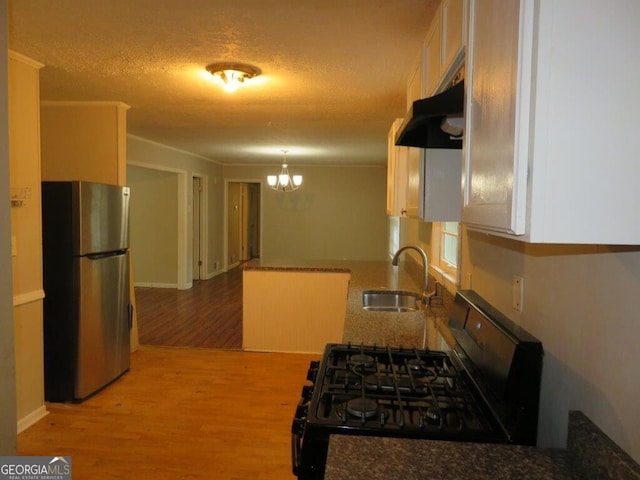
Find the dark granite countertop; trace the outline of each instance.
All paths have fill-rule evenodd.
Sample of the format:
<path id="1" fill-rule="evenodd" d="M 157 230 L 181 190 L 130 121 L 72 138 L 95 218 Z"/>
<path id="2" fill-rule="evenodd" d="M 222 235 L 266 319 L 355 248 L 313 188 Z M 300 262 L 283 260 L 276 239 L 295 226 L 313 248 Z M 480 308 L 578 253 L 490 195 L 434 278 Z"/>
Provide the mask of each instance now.
<path id="1" fill-rule="evenodd" d="M 569 455 L 563 449 L 541 449 L 533 447 L 425 440 L 335 435 L 330 440 L 325 480 L 422 480 L 426 478 L 445 480 L 498 480 L 523 479 L 532 480 L 541 479 L 570 480 L 583 478 L 574 468 Z"/>
<path id="2" fill-rule="evenodd" d="M 271 264 L 262 264 L 259 262 L 253 260 L 242 266 L 242 270 L 255 271 L 284 271 L 320 273 L 351 273 L 350 268 L 332 266 L 332 264 L 323 265 L 315 264 L 303 265 L 298 262 L 290 264 L 287 262 L 278 262 Z"/>
<path id="3" fill-rule="evenodd" d="M 376 437 L 366 437 L 342 435 L 331 435 L 324 480 L 421 480 L 427 478 L 436 478 L 442 480 L 505 480 L 510 479 L 547 480 L 585 479 L 590 480 L 640 480 L 640 466 L 580 411 L 570 411 L 569 416 L 569 429 L 567 449 L 562 449 L 527 446 Z"/>

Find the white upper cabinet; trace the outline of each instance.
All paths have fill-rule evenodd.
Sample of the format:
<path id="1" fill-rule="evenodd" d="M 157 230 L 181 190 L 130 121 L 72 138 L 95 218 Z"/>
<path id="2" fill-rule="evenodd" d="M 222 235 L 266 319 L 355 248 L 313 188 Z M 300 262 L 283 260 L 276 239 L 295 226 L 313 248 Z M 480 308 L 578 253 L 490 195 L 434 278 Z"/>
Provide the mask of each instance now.
<path id="1" fill-rule="evenodd" d="M 445 75 L 451 68 L 455 64 L 463 59 L 464 52 L 466 25 L 466 0 L 443 0 L 441 6 L 442 23 L 441 42 L 441 69 L 442 75 Z M 457 70 L 457 65 L 453 70 Z"/>
<path id="2" fill-rule="evenodd" d="M 387 186 L 387 215 L 419 217 L 420 207 L 419 202 L 421 158 L 421 154 L 419 149 L 395 145 L 395 138 L 404 118 L 397 118 L 391 126 L 388 137 Z M 407 104 L 409 109 L 414 101 L 420 97 L 421 87 L 421 65 L 418 63 L 408 82 L 407 91 Z"/>
<path id="3" fill-rule="evenodd" d="M 411 147 L 395 147 L 401 149 L 400 155 L 404 164 L 406 183 L 404 201 L 403 214 L 410 217 L 419 218 L 421 209 L 420 202 L 420 187 L 421 178 L 420 178 L 423 160 L 423 153 L 422 149 Z M 407 107 L 409 109 L 414 101 L 420 99 L 422 90 L 423 66 L 419 61 L 414 72 L 409 79 L 407 91 Z"/>
<path id="4" fill-rule="evenodd" d="M 404 157 L 407 147 L 401 147 L 395 146 L 395 136 L 403 120 L 402 118 L 397 118 L 391 126 L 388 136 L 387 180 L 387 198 L 386 211 L 388 215 L 395 216 L 403 215 L 406 210 L 405 206 L 406 184 L 406 161 Z"/>
<path id="5" fill-rule="evenodd" d="M 395 145 L 395 136 L 403 120 L 401 117 L 395 120 L 389 132 L 388 145 L 387 184 L 387 214 L 394 216 L 405 216 L 418 218 L 420 213 L 420 177 L 422 165 L 422 150 L 418 149 Z"/>
<path id="6" fill-rule="evenodd" d="M 441 26 L 440 16 L 441 11 L 439 8 L 425 39 L 423 49 L 424 79 L 424 97 L 432 96 L 435 92 L 440 82 L 442 70 L 442 49 Z"/>
<path id="7" fill-rule="evenodd" d="M 431 96 L 444 89 L 462 65 L 464 60 L 464 53 L 466 25 L 466 0 L 443 0 L 435 14 L 434 19 L 428 30 L 423 46 L 423 97 Z"/>
<path id="8" fill-rule="evenodd" d="M 387 180 L 387 214 L 416 218 L 426 221 L 459 221 L 461 209 L 461 171 L 462 157 L 461 150 L 395 146 L 395 137 L 403 119 L 396 119 L 389 133 L 389 143 Z M 445 0 L 438 9 L 426 36 L 422 51 L 417 63 L 408 80 L 407 89 L 407 109 L 411 109 L 414 101 L 433 94 L 450 80 L 463 63 L 464 39 L 463 30 L 465 0 Z"/>
<path id="9" fill-rule="evenodd" d="M 633 0 L 603 1 L 539 0 L 506 1 L 502 0 L 469 0 L 469 41 L 466 60 L 466 90 L 462 221 L 472 228 L 530 242 L 600 244 L 640 244 L 640 222 L 636 219 L 640 204 L 640 163 L 635 142 L 640 126 L 637 108 L 640 104 L 640 57 L 635 50 L 640 43 L 640 29 L 636 26 L 640 13 L 640 2 Z"/>

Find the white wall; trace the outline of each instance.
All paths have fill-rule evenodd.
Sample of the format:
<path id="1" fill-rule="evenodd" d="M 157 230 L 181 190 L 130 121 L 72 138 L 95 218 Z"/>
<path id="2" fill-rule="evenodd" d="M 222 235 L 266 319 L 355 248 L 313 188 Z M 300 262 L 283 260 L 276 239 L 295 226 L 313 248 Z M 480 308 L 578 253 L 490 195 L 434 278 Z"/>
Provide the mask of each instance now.
<path id="1" fill-rule="evenodd" d="M 266 183 L 266 175 L 279 172 L 280 166 L 224 166 L 224 179 L 239 180 L 262 180 L 262 258 L 270 260 L 286 259 L 299 260 L 382 260 L 386 259 L 387 224 L 386 209 L 386 168 L 382 166 L 365 167 L 307 166 L 290 166 L 291 174 L 302 174 L 304 178 L 303 186 L 295 192 L 284 193 L 271 190 Z"/>
<path id="2" fill-rule="evenodd" d="M 463 277 L 471 272 L 471 287 L 502 312 L 541 340 L 545 351 L 539 427 L 539 445 L 544 446 L 566 446 L 568 410 L 581 410 L 634 459 L 640 462 L 640 374 L 636 371 L 640 361 L 640 317 L 636 300 L 640 294 L 640 247 L 560 245 L 533 245 L 469 231 L 463 246 Z M 524 310 L 521 314 L 511 307 L 513 275 L 524 277 Z"/>
<path id="3" fill-rule="evenodd" d="M 0 202 L 0 386 L 0 455 L 13 455 L 16 451 L 16 415 L 15 362 L 14 350 L 12 264 L 10 241 L 11 233 L 10 206 L 8 201 Z M 7 4 L 5 0 L 0 0 L 0 59 L 0 193 L 5 200 L 9 198 L 9 163 L 8 140 L 8 103 L 7 92 L 8 66 L 7 24 Z"/>
<path id="4" fill-rule="evenodd" d="M 183 273 L 189 283 L 192 278 L 192 264 L 191 259 L 193 242 L 191 237 L 192 227 L 191 218 L 193 194 L 191 184 L 193 176 L 201 176 L 205 185 L 207 202 L 205 207 L 208 224 L 207 236 L 208 240 L 206 247 L 207 255 L 205 269 L 205 276 L 210 277 L 215 273 L 214 262 L 221 264 L 223 256 L 223 238 L 222 234 L 223 222 L 223 199 L 224 183 L 222 179 L 222 166 L 218 164 L 189 153 L 142 139 L 128 134 L 127 139 L 127 163 L 136 166 L 140 166 L 174 172 L 185 177 L 185 185 L 179 185 L 179 195 L 184 195 L 184 201 L 182 205 L 178 204 L 178 215 L 180 224 L 178 228 L 186 231 L 184 245 L 179 244 L 178 249 L 182 248 L 188 253 L 183 268 L 187 270 Z"/>
<path id="5" fill-rule="evenodd" d="M 174 172 L 131 166 L 127 166 L 127 185 L 131 188 L 130 215 L 130 241 L 135 285 L 178 288 L 178 176 Z"/>

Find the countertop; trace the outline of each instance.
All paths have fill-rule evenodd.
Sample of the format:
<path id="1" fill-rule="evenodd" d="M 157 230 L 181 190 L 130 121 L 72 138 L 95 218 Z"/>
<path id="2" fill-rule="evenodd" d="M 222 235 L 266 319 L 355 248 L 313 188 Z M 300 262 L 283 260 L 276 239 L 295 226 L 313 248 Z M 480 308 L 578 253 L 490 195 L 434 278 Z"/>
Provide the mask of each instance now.
<path id="1" fill-rule="evenodd" d="M 527 446 L 457 442 L 335 435 L 331 435 L 324 480 L 421 480 L 427 478 L 436 478 L 442 480 L 505 480 L 509 479 L 550 480 L 586 479 L 591 480 L 640 480 L 640 466 L 605 434 L 581 411 L 570 411 L 568 421 L 568 441 L 566 449 L 542 448 Z"/>
<path id="2" fill-rule="evenodd" d="M 570 457 L 563 449 L 543 449 L 532 447 L 426 440 L 399 439 L 380 437 L 363 437 L 339 435 L 332 435 L 330 440 L 325 480 L 422 480 L 426 478 L 436 478 L 442 480 L 472 480 L 543 479 L 570 480 L 582 478 L 574 469 Z"/>

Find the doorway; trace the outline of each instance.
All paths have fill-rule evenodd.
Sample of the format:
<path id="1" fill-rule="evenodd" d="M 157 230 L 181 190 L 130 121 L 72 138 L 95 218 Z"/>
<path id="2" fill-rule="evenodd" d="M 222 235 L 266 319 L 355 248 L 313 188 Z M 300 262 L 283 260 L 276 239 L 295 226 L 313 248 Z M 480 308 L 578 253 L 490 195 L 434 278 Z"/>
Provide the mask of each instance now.
<path id="1" fill-rule="evenodd" d="M 246 261 L 260 257 L 260 232 L 261 184 L 254 182 L 232 182 L 227 183 L 227 207 L 226 218 L 227 230 L 226 255 L 227 269 L 231 269 Z"/>
<path id="2" fill-rule="evenodd" d="M 206 272 L 204 272 L 206 248 L 206 228 L 205 205 L 204 178 L 194 175 L 192 178 L 192 279 L 195 281 L 205 279 Z"/>

